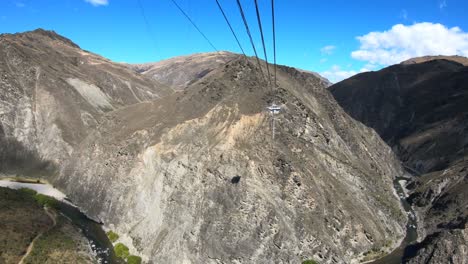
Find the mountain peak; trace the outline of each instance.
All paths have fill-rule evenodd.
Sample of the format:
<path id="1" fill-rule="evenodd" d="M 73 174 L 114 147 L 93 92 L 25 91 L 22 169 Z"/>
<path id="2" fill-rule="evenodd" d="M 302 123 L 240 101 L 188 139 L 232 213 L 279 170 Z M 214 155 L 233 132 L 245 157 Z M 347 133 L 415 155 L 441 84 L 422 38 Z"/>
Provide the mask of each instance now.
<path id="1" fill-rule="evenodd" d="M 40 28 L 34 30 L 21 33 L 9 34 L 1 34 L 0 37 L 5 37 L 20 38 L 25 37 L 30 40 L 36 40 L 43 39 L 55 41 L 59 41 L 67 45 L 71 46 L 75 48 L 80 48 L 79 46 L 69 39 L 63 36 L 52 30 L 47 30 Z"/>
<path id="2" fill-rule="evenodd" d="M 157 62 L 140 64 L 126 65 L 137 72 L 149 76 L 153 79 L 170 86 L 177 90 L 182 90 L 198 80 L 202 78 L 214 70 L 230 61 L 241 57 L 242 55 L 225 51 L 218 52 L 200 53 L 189 55 L 176 57 Z"/>
<path id="3" fill-rule="evenodd" d="M 402 62 L 400 64 L 404 65 L 415 64 L 423 63 L 425 62 L 437 60 L 446 60 L 456 62 L 461 64 L 465 66 L 468 66 L 468 58 L 463 56 L 456 55 L 448 56 L 442 55 L 439 55 L 435 56 L 425 56 L 412 58 Z"/>

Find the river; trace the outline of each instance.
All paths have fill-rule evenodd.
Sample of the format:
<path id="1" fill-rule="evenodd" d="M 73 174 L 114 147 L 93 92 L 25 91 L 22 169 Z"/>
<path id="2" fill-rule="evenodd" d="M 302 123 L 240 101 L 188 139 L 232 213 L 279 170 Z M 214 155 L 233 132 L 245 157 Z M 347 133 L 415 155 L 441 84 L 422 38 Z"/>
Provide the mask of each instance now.
<path id="1" fill-rule="evenodd" d="M 408 221 L 406 227 L 407 228 L 406 235 L 399 247 L 394 250 L 389 254 L 381 258 L 369 263 L 372 264 L 398 264 L 402 263 L 406 247 L 412 243 L 416 242 L 417 238 L 417 220 L 415 216 L 415 213 L 411 206 L 406 199 L 406 193 L 404 187 L 401 185 L 408 179 L 403 177 L 397 178 L 394 182 L 394 187 L 406 212 L 408 216 Z"/>
<path id="2" fill-rule="evenodd" d="M 73 225 L 80 229 L 85 237 L 88 239 L 92 249 L 96 255 L 98 263 L 105 264 L 118 263 L 114 253 L 113 247 L 102 227 L 102 224 L 95 222 L 79 210 L 79 208 L 69 201 L 64 194 L 49 184 L 29 182 L 21 182 L 8 179 L 6 180 L 0 180 L 0 187 L 5 187 L 13 189 L 27 188 L 34 190 L 39 193 L 53 197 L 58 201 L 57 210 L 71 221 Z"/>
<path id="3" fill-rule="evenodd" d="M 14 189 L 25 188 L 32 189 L 40 193 L 56 198 L 59 202 L 58 210 L 72 221 L 73 224 L 81 230 L 90 243 L 94 252 L 97 256 L 100 263 L 118 263 L 114 253 L 112 244 L 109 240 L 101 225 L 88 217 L 69 201 L 64 194 L 49 184 L 37 183 L 27 183 L 8 180 L 0 180 L 0 187 L 6 187 Z M 402 262 L 406 247 L 417 240 L 417 222 L 414 211 L 410 205 L 406 200 L 406 192 L 401 183 L 408 178 L 397 178 L 394 182 L 394 187 L 408 216 L 408 221 L 406 226 L 407 230 L 406 235 L 399 247 L 394 250 L 389 254 L 379 259 L 368 263 L 373 264 L 400 264 Z"/>

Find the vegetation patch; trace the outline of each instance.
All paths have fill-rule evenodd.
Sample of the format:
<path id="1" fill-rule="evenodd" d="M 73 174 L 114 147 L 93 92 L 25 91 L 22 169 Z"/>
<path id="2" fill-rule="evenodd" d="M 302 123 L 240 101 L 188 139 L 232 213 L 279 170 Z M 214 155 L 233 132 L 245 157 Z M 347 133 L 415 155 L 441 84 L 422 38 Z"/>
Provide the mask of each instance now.
<path id="1" fill-rule="evenodd" d="M 303 264 L 320 264 L 314 260 L 306 260 L 301 263 Z"/>
<path id="2" fill-rule="evenodd" d="M 52 197 L 46 195 L 40 194 L 36 194 L 34 197 L 37 202 L 42 206 L 52 208 L 56 208 L 58 204 L 56 200 Z"/>
<path id="3" fill-rule="evenodd" d="M 55 263 L 91 263 L 93 262 L 92 258 L 84 253 L 86 245 L 80 234 L 68 221 L 65 217 L 58 215 L 57 220 L 57 225 L 45 233 L 38 239 L 35 242 L 32 250 L 28 257 L 25 259 L 24 264 Z"/>
<path id="4" fill-rule="evenodd" d="M 129 248 L 123 244 L 121 243 L 119 243 L 115 245 L 114 250 L 117 257 L 126 260 L 129 256 Z"/>
<path id="5" fill-rule="evenodd" d="M 77 229 L 71 224 L 67 218 L 55 213 L 51 210 L 51 215 L 57 215 L 55 227 L 51 218 L 42 207 L 57 204 L 55 199 L 44 195 L 40 195 L 33 190 L 25 188 L 16 190 L 0 187 L 0 257 L 0 263 L 18 263 L 25 254 L 28 247 L 34 241 L 32 245 L 32 250 L 24 260 L 23 264 L 56 263 L 95 263 L 92 256 L 89 251 L 87 241 Z"/>
<path id="6" fill-rule="evenodd" d="M 130 264 L 141 264 L 142 262 L 142 261 L 141 257 L 133 255 L 130 255 L 127 259 L 127 263 Z"/>
<path id="7" fill-rule="evenodd" d="M 57 200 L 55 198 L 42 194 L 37 193 L 36 191 L 28 188 L 21 188 L 17 190 L 21 193 L 21 195 L 32 197 L 39 205 L 43 207 L 56 208 L 58 204 Z"/>
<path id="8" fill-rule="evenodd" d="M 18 191 L 21 193 L 25 195 L 30 195 L 28 196 L 34 197 L 37 193 L 36 191 L 28 188 L 20 188 Z"/>
<path id="9" fill-rule="evenodd" d="M 119 239 L 119 235 L 111 230 L 106 233 L 109 239 L 112 243 L 114 243 Z"/>
<path id="10" fill-rule="evenodd" d="M 368 261 L 378 259 L 386 255 L 386 253 L 380 249 L 376 248 L 373 248 L 370 250 L 363 254 L 365 255 L 364 256 L 363 261 Z"/>
<path id="11" fill-rule="evenodd" d="M 31 242 L 38 234 L 44 232 L 53 225 L 52 221 L 44 211 L 33 198 L 28 190 L 16 190 L 0 187 L 0 236 L 0 263 L 18 263 L 24 254 L 26 249 Z"/>
<path id="12" fill-rule="evenodd" d="M 141 264 L 142 262 L 142 258 L 138 256 L 134 255 L 130 255 L 129 250 L 129 248 L 122 243 L 117 243 L 114 247 L 114 251 L 117 258 L 118 258 L 122 261 L 125 261 L 125 263 L 132 264 Z M 108 232 L 108 236 L 110 232 L 114 233 L 111 231 L 110 231 Z"/>

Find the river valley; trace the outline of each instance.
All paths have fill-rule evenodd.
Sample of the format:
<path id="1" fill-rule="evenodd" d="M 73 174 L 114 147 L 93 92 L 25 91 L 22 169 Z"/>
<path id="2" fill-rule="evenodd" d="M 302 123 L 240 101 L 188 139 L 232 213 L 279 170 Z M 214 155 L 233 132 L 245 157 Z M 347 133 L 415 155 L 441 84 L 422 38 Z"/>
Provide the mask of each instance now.
<path id="1" fill-rule="evenodd" d="M 86 216 L 82 211 L 69 200 L 65 197 L 67 196 L 49 184 L 31 181 L 19 181 L 12 179 L 0 180 L 0 187 L 4 187 L 17 190 L 24 188 L 30 189 L 35 191 L 38 193 L 52 197 L 57 200 L 57 204 L 56 208 L 59 213 L 69 219 L 74 226 L 79 229 L 84 236 L 88 240 L 92 250 L 98 262 L 103 264 L 118 263 L 114 253 L 113 247 L 102 227 L 102 224 L 95 221 Z"/>
<path id="2" fill-rule="evenodd" d="M 373 264 L 398 264 L 402 263 L 404 256 L 406 250 L 408 246 L 417 241 L 417 219 L 414 211 L 410 204 L 406 201 L 407 193 L 405 189 L 405 185 L 408 178 L 403 177 L 399 177 L 394 180 L 394 187 L 399 197 L 403 207 L 408 216 L 408 221 L 406 227 L 407 228 L 406 235 L 400 245 L 389 254 L 385 256 L 370 263 Z"/>
<path id="3" fill-rule="evenodd" d="M 13 179 L 0 180 L 0 187 L 5 187 L 18 190 L 22 188 L 26 188 L 34 190 L 39 193 L 53 197 L 59 202 L 56 209 L 73 223 L 73 225 L 80 229 L 83 235 L 87 238 L 96 257 L 99 263 L 107 264 L 108 263 L 119 263 L 114 252 L 113 247 L 102 227 L 102 224 L 95 221 L 86 216 L 83 212 L 70 201 L 65 194 L 55 188 L 51 185 L 46 183 L 30 181 L 21 181 Z M 404 186 L 409 178 L 400 177 L 394 180 L 394 188 L 400 198 L 403 207 L 408 216 L 407 231 L 406 235 L 400 245 L 389 254 L 381 258 L 367 263 L 378 264 L 397 264 L 402 263 L 406 248 L 417 240 L 417 221 L 413 210 L 410 204 L 406 201 L 407 193 Z"/>

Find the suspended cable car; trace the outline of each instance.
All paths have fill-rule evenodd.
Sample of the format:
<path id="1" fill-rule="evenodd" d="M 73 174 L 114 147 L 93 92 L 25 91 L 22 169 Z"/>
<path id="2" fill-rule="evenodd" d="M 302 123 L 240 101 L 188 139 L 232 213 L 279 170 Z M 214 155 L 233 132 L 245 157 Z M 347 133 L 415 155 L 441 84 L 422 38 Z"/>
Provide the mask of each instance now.
<path id="1" fill-rule="evenodd" d="M 271 114 L 278 114 L 280 112 L 281 108 L 281 107 L 277 105 L 274 102 L 272 105 L 267 107 L 267 108 Z"/>
<path id="2" fill-rule="evenodd" d="M 279 112 L 281 111 L 281 107 L 280 106 L 275 104 L 276 103 L 271 103 L 273 104 L 267 107 L 267 108 L 270 113 L 272 117 L 271 124 L 272 131 L 272 135 L 273 141 L 275 138 L 275 133 L 276 135 L 275 126 L 275 115 L 280 113 Z"/>

